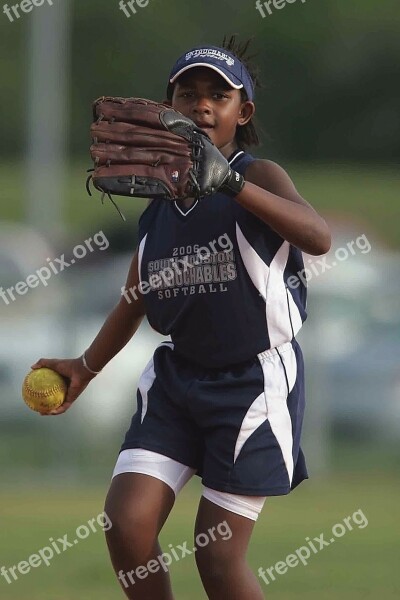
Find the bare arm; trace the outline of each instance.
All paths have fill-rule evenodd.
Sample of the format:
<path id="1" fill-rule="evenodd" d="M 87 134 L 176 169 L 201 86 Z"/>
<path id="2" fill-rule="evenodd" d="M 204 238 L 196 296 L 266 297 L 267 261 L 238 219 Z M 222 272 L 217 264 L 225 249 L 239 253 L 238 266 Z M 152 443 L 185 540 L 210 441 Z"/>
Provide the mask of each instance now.
<path id="1" fill-rule="evenodd" d="M 139 292 L 134 299 L 127 294 L 121 296 L 120 300 L 108 317 L 95 339 L 86 352 L 87 364 L 92 371 L 99 371 L 127 344 L 139 327 L 145 313 L 143 298 Z M 42 358 L 32 365 L 33 369 L 47 367 L 55 370 L 69 381 L 67 396 L 63 404 L 58 408 L 46 414 L 59 415 L 67 411 L 95 376 L 84 367 L 81 357 L 72 359 L 52 359 Z M 138 262 L 137 250 L 132 261 L 127 280 L 125 290 L 133 289 L 137 290 L 139 285 Z"/>
<path id="2" fill-rule="evenodd" d="M 142 294 L 139 293 L 134 296 L 128 293 L 122 295 L 118 303 L 110 314 L 96 337 L 85 353 L 88 366 L 95 371 L 99 371 L 125 346 L 135 333 L 139 327 L 145 314 L 145 311 Z M 138 252 L 136 251 L 132 261 L 125 286 L 125 290 L 133 289 L 137 290 L 139 285 L 138 260 Z"/>
<path id="3" fill-rule="evenodd" d="M 246 183 L 242 191 L 236 197 L 236 201 L 248 210 L 260 218 L 286 240 L 301 250 L 313 255 L 320 255 L 328 252 L 331 242 L 331 236 L 327 225 L 323 218 L 301 197 L 287 173 L 278 165 L 272 161 L 258 160 L 248 166 L 246 174 Z"/>

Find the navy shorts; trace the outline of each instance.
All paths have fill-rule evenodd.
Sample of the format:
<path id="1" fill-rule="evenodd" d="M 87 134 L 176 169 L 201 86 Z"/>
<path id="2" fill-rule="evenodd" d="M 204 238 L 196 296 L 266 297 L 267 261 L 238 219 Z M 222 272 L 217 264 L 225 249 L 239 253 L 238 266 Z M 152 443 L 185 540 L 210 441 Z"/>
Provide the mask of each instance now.
<path id="1" fill-rule="evenodd" d="M 304 376 L 302 352 L 296 340 L 258 354 L 254 359 L 224 368 L 212 369 L 202 367 L 178 355 L 171 342 L 165 342 L 158 346 L 140 378 L 137 395 L 137 408 L 121 449 L 141 448 L 160 453 L 196 470 L 205 486 L 219 491 L 252 496 L 270 496 L 287 494 L 308 476 L 303 453 L 300 447 L 300 439 L 304 410 Z"/>

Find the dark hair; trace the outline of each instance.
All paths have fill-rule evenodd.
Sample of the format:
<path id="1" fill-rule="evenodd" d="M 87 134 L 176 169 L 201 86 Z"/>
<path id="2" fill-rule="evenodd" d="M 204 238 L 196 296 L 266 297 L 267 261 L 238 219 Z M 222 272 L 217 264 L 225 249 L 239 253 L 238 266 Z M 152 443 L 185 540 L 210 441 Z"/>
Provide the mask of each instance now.
<path id="1" fill-rule="evenodd" d="M 238 58 L 244 65 L 247 69 L 254 83 L 255 89 L 261 87 L 258 68 L 254 64 L 253 60 L 256 55 L 248 53 L 253 40 L 253 37 L 242 42 L 239 41 L 237 34 L 233 34 L 229 38 L 225 35 L 222 43 L 222 47 Z M 245 126 L 237 126 L 236 133 L 236 139 L 238 146 L 241 150 L 245 150 L 249 146 L 259 146 L 260 141 L 252 118 Z M 242 88 L 241 93 L 242 102 L 246 102 L 248 99 L 247 93 Z"/>
<path id="2" fill-rule="evenodd" d="M 239 43 L 237 33 L 229 37 L 225 35 L 222 43 L 222 47 L 238 58 L 244 65 L 247 69 L 254 83 L 255 89 L 261 87 L 258 70 L 253 61 L 256 55 L 250 55 L 249 51 L 253 38 L 247 40 Z M 244 150 L 249 146 L 258 146 L 260 141 L 252 118 L 247 124 L 242 126 L 238 125 L 236 131 L 236 139 L 239 149 Z M 167 97 L 170 102 L 172 99 L 174 84 L 169 83 L 167 90 Z M 248 98 L 247 94 L 242 88 L 241 93 L 242 102 L 246 102 Z"/>

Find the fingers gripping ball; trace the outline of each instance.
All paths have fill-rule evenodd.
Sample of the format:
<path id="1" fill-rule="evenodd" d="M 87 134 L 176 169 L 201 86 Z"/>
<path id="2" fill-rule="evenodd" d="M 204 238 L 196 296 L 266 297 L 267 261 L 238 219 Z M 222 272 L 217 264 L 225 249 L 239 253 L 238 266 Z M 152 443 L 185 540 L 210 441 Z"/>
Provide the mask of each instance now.
<path id="1" fill-rule="evenodd" d="M 48 413 L 57 408 L 64 402 L 67 391 L 67 384 L 64 378 L 55 371 L 48 368 L 41 368 L 33 370 L 25 377 L 22 388 L 22 395 L 25 402 L 32 410 L 42 413 Z"/>

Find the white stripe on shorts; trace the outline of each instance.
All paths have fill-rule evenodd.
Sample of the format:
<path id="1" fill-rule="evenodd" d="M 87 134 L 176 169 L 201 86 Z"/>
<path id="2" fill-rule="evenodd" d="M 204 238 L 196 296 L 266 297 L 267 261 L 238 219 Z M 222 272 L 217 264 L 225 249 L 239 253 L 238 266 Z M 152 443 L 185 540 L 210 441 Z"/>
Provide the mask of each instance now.
<path id="1" fill-rule="evenodd" d="M 153 358 L 151 358 L 141 375 L 138 383 L 138 387 L 141 397 L 142 401 L 141 422 L 142 423 L 145 417 L 147 411 L 148 401 L 148 393 L 154 382 L 156 375 L 154 369 L 154 365 Z"/>
<path id="2" fill-rule="evenodd" d="M 253 402 L 247 412 L 242 422 L 239 434 L 236 442 L 234 454 L 234 463 L 236 461 L 244 444 L 260 425 L 267 420 L 267 408 L 265 398 L 265 393 L 263 392 Z"/>
<path id="3" fill-rule="evenodd" d="M 294 467 L 292 451 L 293 451 L 292 423 L 287 405 L 288 387 L 290 392 L 295 384 L 297 373 L 297 361 L 291 342 L 286 343 L 258 354 L 258 358 L 262 367 L 264 379 L 264 391 L 253 402 L 249 408 L 242 422 L 239 434 L 236 442 L 234 454 L 235 463 L 245 443 L 261 424 L 268 420 L 272 431 L 280 447 L 287 470 L 290 483 L 292 482 Z"/>
<path id="4" fill-rule="evenodd" d="M 140 392 L 142 401 L 141 424 L 143 421 L 147 412 L 148 404 L 148 393 L 153 384 L 156 377 L 154 366 L 154 358 L 152 357 L 147 364 L 142 373 L 139 380 L 138 384 L 138 388 Z M 166 345 L 173 349 L 175 345 L 171 342 L 162 342 L 158 347 L 162 345 Z"/>
<path id="5" fill-rule="evenodd" d="M 290 484 L 291 485 L 294 471 L 292 423 L 287 403 L 288 393 L 293 387 L 296 380 L 297 368 L 297 362 L 291 342 L 288 342 L 276 348 L 271 349 L 258 355 L 264 376 L 264 390 L 267 409 L 268 420 L 272 431 L 280 447 L 288 474 Z"/>

